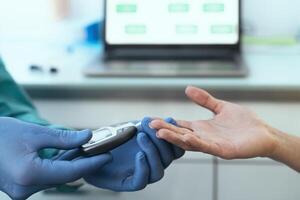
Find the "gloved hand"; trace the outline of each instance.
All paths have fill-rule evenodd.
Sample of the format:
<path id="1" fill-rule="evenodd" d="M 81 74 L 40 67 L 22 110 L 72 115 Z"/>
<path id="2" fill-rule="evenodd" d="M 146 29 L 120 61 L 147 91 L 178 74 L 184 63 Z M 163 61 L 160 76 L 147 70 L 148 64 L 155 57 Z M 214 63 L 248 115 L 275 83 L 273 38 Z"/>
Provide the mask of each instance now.
<path id="1" fill-rule="evenodd" d="M 166 142 L 159 139 L 155 136 L 156 131 L 150 128 L 149 123 L 153 120 L 150 118 L 144 118 L 138 132 L 137 136 L 126 143 L 115 149 L 111 153 L 113 157 L 113 161 L 105 166 L 99 169 L 96 173 L 92 173 L 84 177 L 87 182 L 97 187 L 117 191 L 136 191 L 145 188 L 149 184 L 159 181 L 163 177 L 165 168 L 168 167 L 173 160 L 183 156 L 184 151 Z M 166 121 L 174 124 L 175 121 L 171 119 L 167 119 Z"/>
<path id="2" fill-rule="evenodd" d="M 0 190 L 6 193 L 13 199 L 25 199 L 34 193 L 47 188 L 77 180 L 81 178 L 89 172 L 101 169 L 102 166 L 111 161 L 112 158 L 110 154 L 105 154 L 89 158 L 83 158 L 71 161 L 41 159 L 38 155 L 38 151 L 45 148 L 71 149 L 76 148 L 89 141 L 92 135 L 90 131 L 68 131 L 52 129 L 45 127 L 27 123 L 11 118 L 0 118 Z"/>
<path id="3" fill-rule="evenodd" d="M 171 144 L 162 139 L 158 139 L 156 135 L 157 130 L 151 128 L 150 125 L 151 121 L 153 121 L 153 119 L 147 117 L 143 119 L 142 124 L 142 128 L 141 130 L 147 134 L 155 145 L 159 152 L 161 159 L 162 162 L 165 169 L 175 160 L 183 156 L 185 152 L 185 151 L 177 146 Z M 166 118 L 165 121 L 170 124 L 177 125 L 175 120 L 172 118 Z"/>

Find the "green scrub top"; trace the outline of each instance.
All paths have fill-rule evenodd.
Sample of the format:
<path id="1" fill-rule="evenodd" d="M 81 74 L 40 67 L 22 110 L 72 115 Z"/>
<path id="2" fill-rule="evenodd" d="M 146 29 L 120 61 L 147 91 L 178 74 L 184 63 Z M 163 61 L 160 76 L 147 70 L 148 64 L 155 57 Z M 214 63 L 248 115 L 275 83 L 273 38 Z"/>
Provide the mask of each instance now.
<path id="1" fill-rule="evenodd" d="M 39 114 L 37 110 L 32 103 L 29 97 L 23 89 L 19 87 L 10 75 L 6 70 L 2 61 L 0 57 L 0 117 L 10 117 L 18 119 L 27 122 L 50 127 L 63 129 L 63 127 L 52 125 L 47 121 L 42 118 Z M 57 150 L 51 149 L 41 150 L 40 155 L 44 158 L 50 158 L 57 154 Z"/>

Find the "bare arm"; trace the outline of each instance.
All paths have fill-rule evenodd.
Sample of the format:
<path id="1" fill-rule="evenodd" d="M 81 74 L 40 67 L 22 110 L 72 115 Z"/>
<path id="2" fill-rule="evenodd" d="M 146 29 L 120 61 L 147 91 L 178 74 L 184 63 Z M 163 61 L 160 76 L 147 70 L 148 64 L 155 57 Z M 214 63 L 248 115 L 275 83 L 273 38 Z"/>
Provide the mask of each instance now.
<path id="1" fill-rule="evenodd" d="M 283 163 L 300 172 L 300 138 L 295 136 L 289 135 L 278 130 L 273 129 L 269 130 L 275 134 L 278 141 L 278 143 L 277 147 L 274 151 L 270 157 L 272 159 Z"/>
<path id="2" fill-rule="evenodd" d="M 211 110 L 215 115 L 212 119 L 208 120 L 187 121 L 177 120 L 179 127 L 173 126 L 160 120 L 154 120 L 151 125 L 154 128 L 158 129 L 157 136 L 181 147 L 186 150 L 203 152 L 217 156 L 226 159 L 239 159 L 259 157 L 267 157 L 283 163 L 300 172 L 300 138 L 286 134 L 269 126 L 265 122 L 258 118 L 256 114 L 244 107 L 224 101 L 215 98 L 205 91 L 194 87 L 188 87 L 186 91 L 187 96 L 194 102 L 200 106 Z"/>

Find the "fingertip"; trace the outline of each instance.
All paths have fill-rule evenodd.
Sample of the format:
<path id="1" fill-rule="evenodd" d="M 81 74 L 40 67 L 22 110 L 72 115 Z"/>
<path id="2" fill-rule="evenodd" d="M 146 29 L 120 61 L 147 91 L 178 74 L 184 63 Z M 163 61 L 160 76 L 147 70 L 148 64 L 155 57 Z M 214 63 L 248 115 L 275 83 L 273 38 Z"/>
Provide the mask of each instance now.
<path id="1" fill-rule="evenodd" d="M 150 122 L 149 127 L 152 129 L 158 129 L 160 124 L 160 120 L 154 120 Z"/>
<path id="2" fill-rule="evenodd" d="M 78 133 L 78 135 L 79 133 L 82 138 L 82 140 L 86 141 L 87 142 L 91 139 L 93 134 L 91 130 L 90 129 L 86 129 L 86 130 L 79 131 Z"/>
<path id="3" fill-rule="evenodd" d="M 206 91 L 201 89 L 194 86 L 189 86 L 187 87 L 185 92 L 187 96 L 192 97 L 196 97 L 201 94 L 207 93 Z"/>
<path id="4" fill-rule="evenodd" d="M 70 130 L 69 135 L 71 139 L 69 145 L 74 148 L 87 143 L 92 137 L 92 131 L 87 129 L 88 130 L 76 131 L 71 131 Z M 65 140 L 65 142 L 68 142 L 68 140 Z"/>
<path id="5" fill-rule="evenodd" d="M 143 130 L 150 132 L 155 131 L 155 128 L 154 130 L 151 126 L 150 128 L 150 124 L 153 120 L 153 119 L 149 117 L 145 117 L 142 121 L 142 124 L 141 122 Z"/>
<path id="6" fill-rule="evenodd" d="M 136 166 L 134 174 L 132 179 L 131 180 L 131 184 L 130 190 L 132 191 L 136 191 L 144 189 L 147 185 L 149 179 L 149 175 L 150 171 L 146 158 L 145 154 L 141 151 L 136 154 Z"/>
<path id="7" fill-rule="evenodd" d="M 156 136 L 158 139 L 162 139 L 161 134 L 160 136 L 159 130 L 156 134 Z"/>
<path id="8" fill-rule="evenodd" d="M 186 94 L 191 93 L 189 92 L 195 88 L 195 87 L 190 85 L 186 87 L 185 92 Z"/>
<path id="9" fill-rule="evenodd" d="M 175 159 L 178 159 L 182 157 L 183 155 L 184 157 L 185 151 L 185 150 L 177 146 L 174 146 Z"/>
<path id="10" fill-rule="evenodd" d="M 157 131 L 156 136 L 159 138 L 163 138 L 166 132 L 166 129 L 159 129 L 161 130 Z"/>
<path id="11" fill-rule="evenodd" d="M 171 122 L 173 122 L 173 120 L 171 117 L 170 120 L 154 120 L 150 123 L 152 127 L 156 130 L 158 130 L 166 127 L 168 123 L 170 125 L 175 125 Z"/>
<path id="12" fill-rule="evenodd" d="M 149 125 L 149 126 L 151 129 L 155 129 L 155 122 L 153 121 L 151 121 Z"/>
<path id="13" fill-rule="evenodd" d="M 167 134 L 168 134 L 167 130 L 165 129 L 160 129 L 156 134 L 157 138 L 161 139 L 165 139 Z"/>

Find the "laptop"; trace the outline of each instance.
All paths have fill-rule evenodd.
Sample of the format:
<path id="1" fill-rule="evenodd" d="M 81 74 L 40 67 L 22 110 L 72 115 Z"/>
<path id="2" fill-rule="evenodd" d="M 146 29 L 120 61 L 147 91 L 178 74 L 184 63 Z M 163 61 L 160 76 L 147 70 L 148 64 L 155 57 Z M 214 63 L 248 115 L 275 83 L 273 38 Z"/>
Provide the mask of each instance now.
<path id="1" fill-rule="evenodd" d="M 243 61 L 241 50 L 241 0 L 106 0 L 104 8 L 104 17 L 105 17 L 103 30 L 104 50 L 103 54 L 87 67 L 83 71 L 88 76 L 101 76 L 132 77 L 138 76 L 153 77 L 197 77 L 206 76 L 237 77 L 246 76 L 248 71 Z"/>

